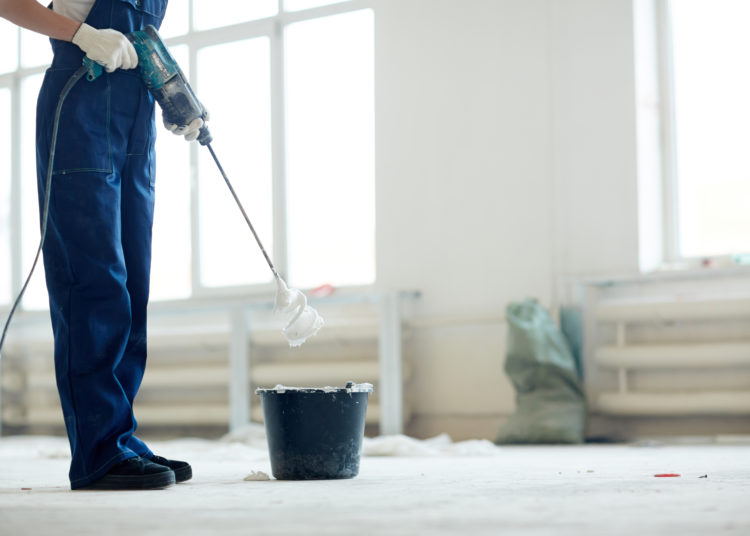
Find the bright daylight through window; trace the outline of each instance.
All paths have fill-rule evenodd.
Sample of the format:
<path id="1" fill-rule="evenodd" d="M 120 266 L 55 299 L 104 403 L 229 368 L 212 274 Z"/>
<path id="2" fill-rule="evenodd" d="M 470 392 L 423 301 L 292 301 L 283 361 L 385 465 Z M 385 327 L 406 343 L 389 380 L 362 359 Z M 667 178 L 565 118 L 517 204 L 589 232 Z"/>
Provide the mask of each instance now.
<path id="1" fill-rule="evenodd" d="M 292 286 L 311 287 L 327 283 L 335 286 L 372 284 L 375 277 L 373 14 L 369 2 L 338 0 L 260 0 L 246 3 L 226 0 L 183 0 L 170 3 L 160 34 L 210 114 L 209 125 L 214 138 L 212 145 L 273 261 Z M 188 143 L 161 128 L 161 110 L 157 110 L 157 173 L 151 285 L 151 300 L 179 299 L 225 293 L 228 287 L 233 294 L 271 288 L 272 275 L 206 148 Z M 0 141 L 0 306 L 8 306 L 31 266 L 39 239 L 39 223 L 34 144 L 35 107 L 38 90 L 52 55 L 48 39 L 0 20 L 0 113 L 3 117 Z M 48 305 L 41 262 L 23 301 L 24 308 L 40 309 Z"/>
<path id="2" fill-rule="evenodd" d="M 750 71 L 747 67 L 750 48 L 750 34 L 747 30 L 747 23 L 750 19 L 750 3 L 745 0 L 677 0 L 669 3 L 672 41 L 671 46 L 675 120 L 674 129 L 676 154 L 675 179 L 675 208 L 677 215 L 676 249 L 679 256 L 689 257 L 750 253 L 750 120 Z"/>

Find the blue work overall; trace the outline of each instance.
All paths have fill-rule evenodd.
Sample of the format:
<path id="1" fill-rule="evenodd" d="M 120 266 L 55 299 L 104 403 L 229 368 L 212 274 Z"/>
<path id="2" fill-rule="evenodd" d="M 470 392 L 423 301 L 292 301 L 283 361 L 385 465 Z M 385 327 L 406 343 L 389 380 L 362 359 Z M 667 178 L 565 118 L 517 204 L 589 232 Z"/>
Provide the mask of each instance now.
<path id="1" fill-rule="evenodd" d="M 136 69 L 105 73 L 92 83 L 82 77 L 71 90 L 62 107 L 54 161 L 47 231 L 43 252 L 53 331 L 56 379 L 72 455 L 69 477 L 73 489 L 83 487 L 103 476 L 115 464 L 132 457 L 153 455 L 145 444 L 134 436 L 136 425 L 132 407 L 146 366 L 146 307 L 148 302 L 154 198 L 155 158 L 154 102 Z M 74 44 L 52 39 L 53 61 L 46 73 L 38 99 L 36 141 L 39 201 L 43 202 L 54 114 L 61 88 L 82 64 L 83 52 Z M 159 28 L 168 0 L 96 0 L 85 22 L 96 29 L 113 28 L 125 34 L 152 24 Z"/>

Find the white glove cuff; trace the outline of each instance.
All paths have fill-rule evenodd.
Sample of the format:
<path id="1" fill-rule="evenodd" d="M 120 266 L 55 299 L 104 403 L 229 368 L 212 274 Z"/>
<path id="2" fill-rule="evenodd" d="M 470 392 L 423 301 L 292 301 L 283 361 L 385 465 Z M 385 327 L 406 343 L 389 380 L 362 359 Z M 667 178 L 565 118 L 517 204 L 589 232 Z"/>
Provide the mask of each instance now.
<path id="1" fill-rule="evenodd" d="M 85 51 L 91 46 L 93 40 L 95 39 L 96 29 L 85 23 L 82 23 L 74 35 L 72 39 L 72 43 L 76 45 L 80 48 Z"/>

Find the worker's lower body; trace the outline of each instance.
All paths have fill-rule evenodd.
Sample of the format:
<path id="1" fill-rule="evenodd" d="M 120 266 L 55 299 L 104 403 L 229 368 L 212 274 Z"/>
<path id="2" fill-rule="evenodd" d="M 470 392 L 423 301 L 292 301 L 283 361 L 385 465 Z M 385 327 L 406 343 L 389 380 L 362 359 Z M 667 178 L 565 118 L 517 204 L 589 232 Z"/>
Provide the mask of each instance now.
<path id="1" fill-rule="evenodd" d="M 102 487 L 163 487 L 175 481 L 173 469 L 149 461 L 154 455 L 134 434 L 137 425 L 133 412 L 133 402 L 140 387 L 146 364 L 146 311 L 149 289 L 155 172 L 153 102 L 137 72 L 116 71 L 91 82 L 81 80 L 71 90 L 60 117 L 44 253 L 44 262 L 54 336 L 56 379 L 72 454 L 70 475 L 71 488 Z M 75 69 L 56 67 L 54 61 L 40 91 L 37 114 L 37 155 L 40 207 L 43 200 L 55 108 L 60 90 Z"/>
<path id="2" fill-rule="evenodd" d="M 61 109 L 56 136 L 53 131 L 58 100 L 67 81 L 82 64 L 83 52 L 71 43 L 52 39 L 53 61 L 45 76 L 37 106 L 37 165 L 40 207 L 44 198 L 51 142 L 56 139 L 46 236 L 43 252 L 54 339 L 56 379 L 72 455 L 70 475 L 71 488 L 99 488 L 110 489 L 163 487 L 190 477 L 189 464 L 156 458 L 147 446 L 134 435 L 137 426 L 132 407 L 143 377 L 146 361 L 146 307 L 148 303 L 154 197 L 155 158 L 154 104 L 137 70 L 108 73 L 91 82 L 81 78 L 70 90 Z M 95 0 L 84 22 L 96 28 L 113 28 L 126 34 L 152 23 L 158 28 L 166 10 L 167 0 Z"/>

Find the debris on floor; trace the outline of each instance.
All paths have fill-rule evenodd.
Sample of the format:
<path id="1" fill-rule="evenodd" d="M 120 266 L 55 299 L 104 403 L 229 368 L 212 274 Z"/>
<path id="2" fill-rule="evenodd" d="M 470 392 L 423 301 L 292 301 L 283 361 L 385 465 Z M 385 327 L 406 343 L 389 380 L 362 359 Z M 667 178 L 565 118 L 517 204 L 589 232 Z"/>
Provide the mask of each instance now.
<path id="1" fill-rule="evenodd" d="M 271 479 L 268 474 L 262 471 L 251 471 L 248 475 L 244 477 L 244 481 L 267 481 Z"/>

